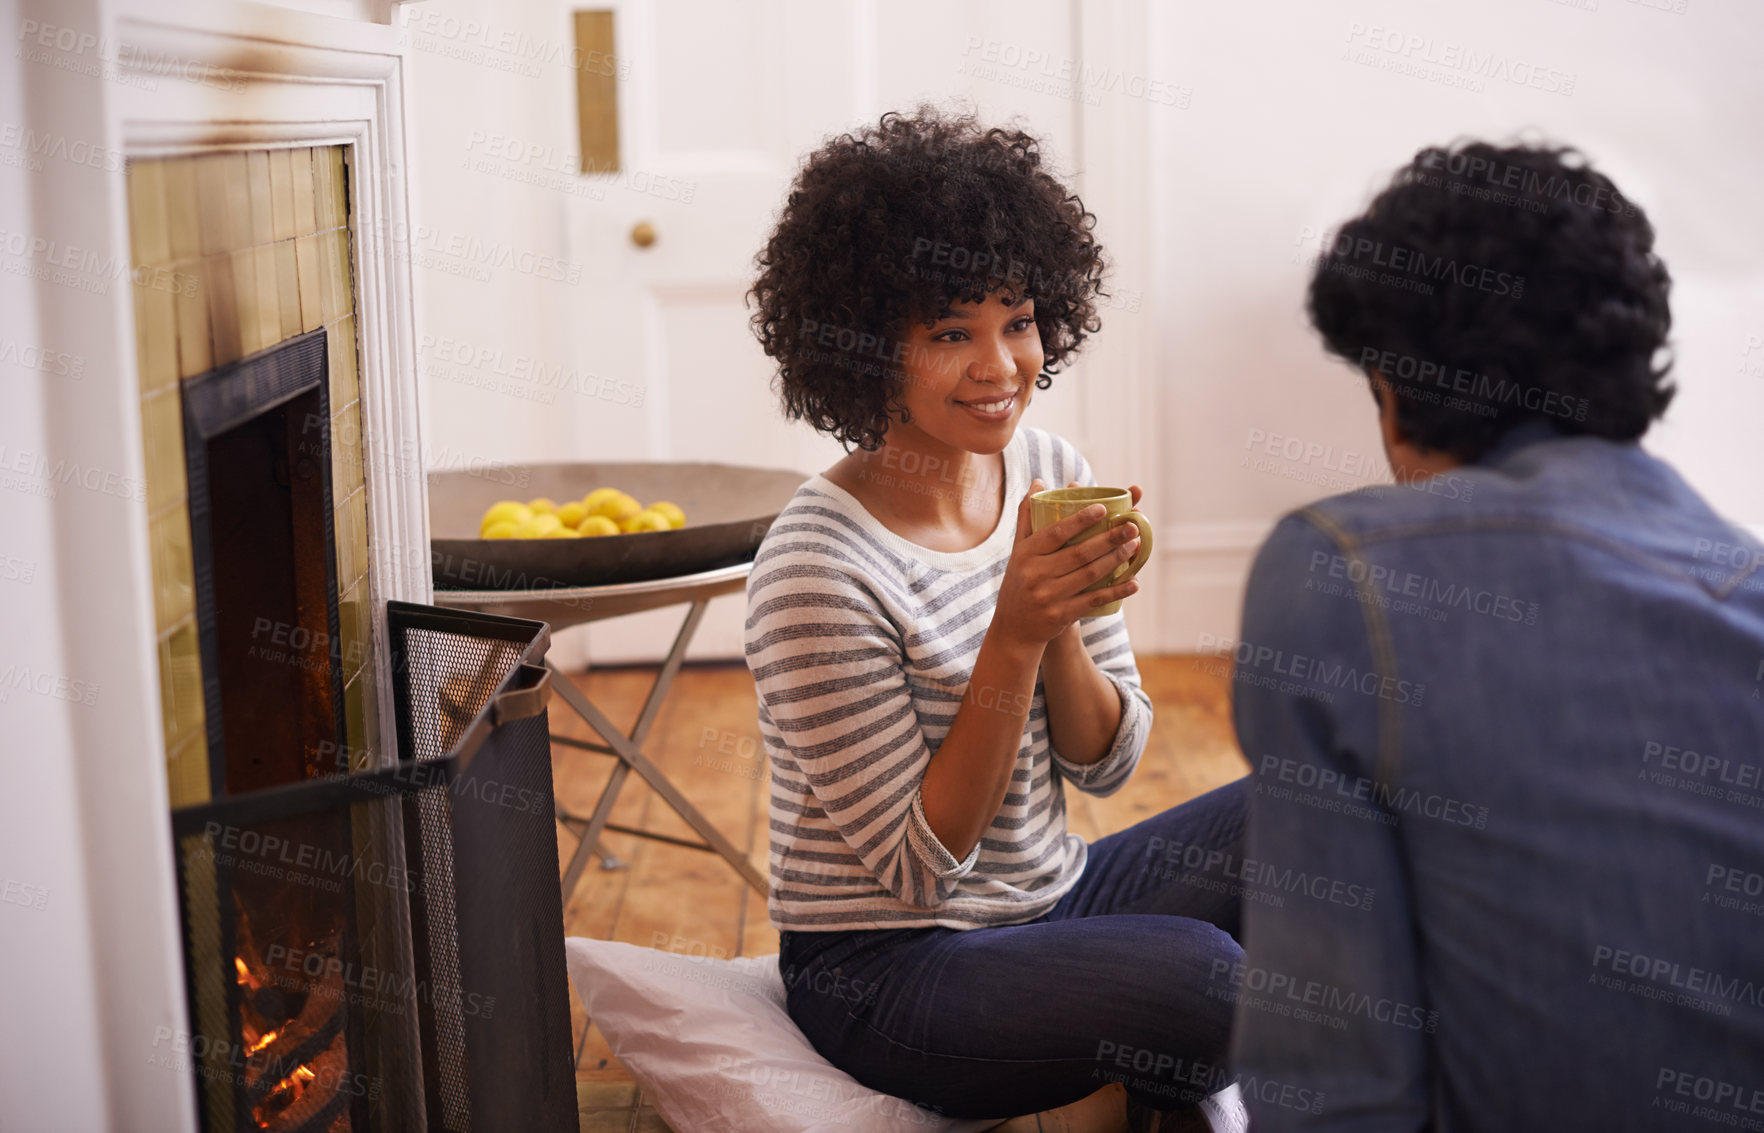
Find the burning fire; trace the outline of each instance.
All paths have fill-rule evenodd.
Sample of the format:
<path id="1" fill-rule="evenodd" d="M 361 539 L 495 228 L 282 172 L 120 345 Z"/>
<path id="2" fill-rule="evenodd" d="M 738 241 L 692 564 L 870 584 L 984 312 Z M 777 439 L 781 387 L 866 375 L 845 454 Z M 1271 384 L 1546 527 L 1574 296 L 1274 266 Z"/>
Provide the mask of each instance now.
<path id="1" fill-rule="evenodd" d="M 269 1129 L 276 1126 L 279 1117 L 298 1103 L 317 1076 L 310 1064 L 302 1064 L 275 1083 L 252 1109 L 252 1116 L 259 1128 Z M 247 1009 L 241 1022 L 248 1058 L 267 1050 L 288 1030 L 286 1026 L 271 1026 L 260 1033 L 250 1016 L 255 1013 Z M 235 956 L 237 983 L 249 993 L 262 989 L 265 981 L 254 976 L 244 957 Z"/>

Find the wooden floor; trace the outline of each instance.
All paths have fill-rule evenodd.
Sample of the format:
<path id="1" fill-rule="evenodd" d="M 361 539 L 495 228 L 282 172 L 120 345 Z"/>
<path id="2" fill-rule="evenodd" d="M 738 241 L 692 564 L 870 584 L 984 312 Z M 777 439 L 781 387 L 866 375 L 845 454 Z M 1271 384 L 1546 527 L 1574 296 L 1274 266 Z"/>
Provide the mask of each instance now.
<path id="1" fill-rule="evenodd" d="M 593 860 L 565 904 L 566 933 L 702 955 L 764 955 L 778 951 L 778 933 L 769 923 L 764 902 L 715 854 L 609 831 L 603 842 L 628 868 L 609 871 Z M 757 730 L 754 686 L 745 665 L 686 666 L 680 673 L 643 748 L 683 792 L 739 846 L 743 846 L 763 876 L 766 870 L 767 765 Z M 1230 726 L 1227 681 L 1217 663 L 1188 656 L 1139 657 L 1142 681 L 1156 714 L 1150 745 L 1134 777 L 1122 791 L 1104 800 L 1067 790 L 1071 830 L 1092 841 L 1247 773 Z M 667 1130 L 587 1017 L 571 988 L 581 1133 L 660 1133 Z M 618 727 L 630 727 L 654 678 L 653 668 L 596 670 L 570 678 Z M 614 764 L 610 756 L 552 745 L 558 801 L 576 813 L 590 813 Z M 689 839 L 695 835 L 636 775 L 628 777 L 612 817 L 614 823 Z M 553 733 L 590 741 L 598 738 L 555 697 L 549 717 Z M 575 837 L 559 825 L 559 869 L 574 851 Z"/>

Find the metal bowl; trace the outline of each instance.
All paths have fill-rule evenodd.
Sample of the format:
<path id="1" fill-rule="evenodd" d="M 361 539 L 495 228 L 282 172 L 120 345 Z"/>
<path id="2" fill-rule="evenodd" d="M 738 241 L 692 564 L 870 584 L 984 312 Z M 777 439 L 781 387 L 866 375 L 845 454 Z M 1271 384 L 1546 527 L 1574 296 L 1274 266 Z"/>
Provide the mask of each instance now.
<path id="1" fill-rule="evenodd" d="M 438 471 L 428 475 L 434 586 L 444 590 L 525 590 L 629 583 L 696 573 L 750 561 L 771 524 L 808 475 L 800 472 L 718 464 L 716 463 L 570 463 L 497 466 L 466 471 Z M 603 486 L 624 490 L 645 504 L 668 499 L 683 508 L 688 523 L 681 529 L 572 539 L 482 539 L 475 537 L 483 514 L 497 500 L 548 497 L 562 504 Z"/>

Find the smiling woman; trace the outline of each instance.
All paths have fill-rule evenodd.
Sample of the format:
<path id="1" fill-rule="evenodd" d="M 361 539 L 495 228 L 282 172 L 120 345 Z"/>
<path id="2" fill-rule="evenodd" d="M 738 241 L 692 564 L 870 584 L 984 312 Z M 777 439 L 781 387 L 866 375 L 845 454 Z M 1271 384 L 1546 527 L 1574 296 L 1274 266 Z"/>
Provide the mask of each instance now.
<path id="1" fill-rule="evenodd" d="M 765 536 L 749 581 L 746 646 L 771 773 L 769 915 L 778 929 L 790 1015 L 820 1053 L 865 1085 L 956 1117 L 1006 1117 L 1066 1106 L 1119 1081 L 1135 1129 L 1156 1129 L 1159 1111 L 1191 1108 L 1221 1086 L 1232 1004 L 1208 993 L 1208 976 L 1239 964 L 1237 891 L 1225 875 L 1243 833 L 1241 784 L 1219 790 L 1090 845 L 1067 829 L 1064 788 L 1105 796 L 1124 786 L 1145 750 L 1152 718 L 1121 614 L 1096 609 L 1136 592 L 1133 580 L 1086 591 L 1132 557 L 1141 544 L 1133 525 L 1101 526 L 1101 505 L 1035 530 L 1028 499 L 1038 488 L 1096 484 L 1086 460 L 1061 436 L 1021 425 L 1032 396 L 1094 331 L 1104 260 L 1082 203 L 1045 170 L 1033 137 L 924 109 L 833 140 L 808 158 L 758 266 L 756 332 L 774 360 L 785 411 L 857 448 L 801 487 Z M 1181 1081 L 1140 1073 L 1111 1056 L 1123 1049 L 1159 1051 L 1158 1067 L 1188 1067 Z M 1158 845 L 1196 848 L 1195 869 L 1153 868 Z"/>

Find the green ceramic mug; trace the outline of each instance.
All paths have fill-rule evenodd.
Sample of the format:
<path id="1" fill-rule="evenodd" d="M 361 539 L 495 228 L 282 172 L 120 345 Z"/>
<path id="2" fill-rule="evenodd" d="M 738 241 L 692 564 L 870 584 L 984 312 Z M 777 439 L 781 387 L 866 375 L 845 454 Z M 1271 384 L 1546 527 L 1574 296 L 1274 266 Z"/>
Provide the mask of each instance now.
<path id="1" fill-rule="evenodd" d="M 1065 545 L 1071 546 L 1124 523 L 1132 523 L 1138 528 L 1141 542 L 1137 554 L 1115 571 L 1084 589 L 1088 592 L 1116 585 L 1136 575 L 1149 560 L 1153 544 L 1153 533 L 1149 521 L 1133 508 L 1130 490 L 1110 487 L 1080 487 L 1043 490 L 1031 496 L 1031 520 L 1033 530 L 1039 530 L 1099 502 L 1108 510 L 1104 519 L 1082 531 Z M 1085 618 L 1112 615 L 1120 609 L 1121 601 L 1117 600 L 1092 610 Z"/>

